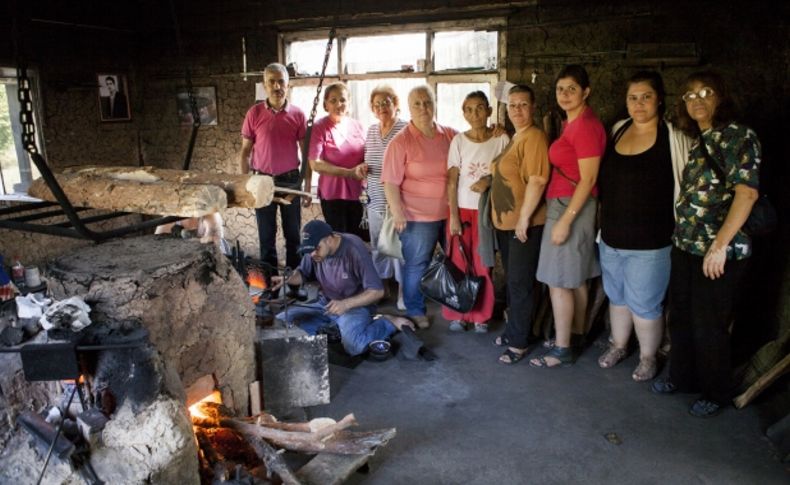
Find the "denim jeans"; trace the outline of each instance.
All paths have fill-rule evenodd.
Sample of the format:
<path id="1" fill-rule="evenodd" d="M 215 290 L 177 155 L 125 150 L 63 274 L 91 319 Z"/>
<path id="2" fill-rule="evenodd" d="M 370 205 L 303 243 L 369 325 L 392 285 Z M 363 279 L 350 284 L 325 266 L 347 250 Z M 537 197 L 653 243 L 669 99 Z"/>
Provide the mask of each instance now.
<path id="1" fill-rule="evenodd" d="M 274 203 L 262 208 L 255 209 L 260 245 L 260 257 L 262 261 L 277 268 L 278 262 L 276 246 L 277 224 L 277 210 L 279 206 L 284 237 L 286 242 L 286 265 L 291 268 L 297 268 L 301 260 L 298 254 L 298 247 L 301 241 L 300 237 L 301 223 L 301 197 L 294 197 L 290 205 Z M 298 181 L 299 172 L 296 170 L 273 177 L 276 185 L 288 188 Z"/>
<path id="2" fill-rule="evenodd" d="M 354 308 L 341 315 L 332 315 L 324 313 L 324 308 L 328 301 L 325 297 L 321 296 L 317 302 L 311 304 L 289 307 L 287 313 L 283 311 L 276 315 L 277 319 L 294 323 L 311 335 L 317 334 L 320 328 L 336 324 L 340 331 L 342 344 L 346 352 L 353 356 L 361 354 L 366 351 L 369 343 L 375 340 L 384 340 L 397 331 L 395 326 L 387 320 L 382 318 L 372 320 L 376 309 L 375 305 Z"/>
<path id="3" fill-rule="evenodd" d="M 420 290 L 420 279 L 431 261 L 437 241 L 444 247 L 444 232 L 445 220 L 431 222 L 420 222 L 408 221 L 405 229 L 400 234 L 404 259 L 403 272 L 403 298 L 408 316 L 423 316 L 427 313 L 424 298 Z"/>

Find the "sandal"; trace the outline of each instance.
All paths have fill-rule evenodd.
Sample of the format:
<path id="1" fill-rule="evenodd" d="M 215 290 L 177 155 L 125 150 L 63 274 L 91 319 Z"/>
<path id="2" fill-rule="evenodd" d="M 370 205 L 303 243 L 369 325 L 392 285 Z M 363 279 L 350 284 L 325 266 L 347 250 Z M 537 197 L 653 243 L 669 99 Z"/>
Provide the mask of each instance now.
<path id="1" fill-rule="evenodd" d="M 506 365 L 511 365 L 516 363 L 523 359 L 528 353 L 528 348 L 523 349 L 519 352 L 515 351 L 508 347 L 499 358 L 499 362 Z"/>
<path id="2" fill-rule="evenodd" d="M 494 345 L 500 347 L 506 346 L 509 344 L 509 340 L 505 335 L 501 335 L 497 337 L 496 337 L 494 341 L 493 342 Z"/>
<path id="3" fill-rule="evenodd" d="M 633 373 L 632 378 L 634 381 L 641 382 L 653 379 L 657 373 L 657 362 L 655 357 L 651 358 L 642 358 Z"/>
<path id="4" fill-rule="evenodd" d="M 555 346 L 539 358 L 530 360 L 530 366 L 542 368 L 566 367 L 573 364 L 574 360 L 572 350 L 568 347 L 559 347 Z M 545 358 L 553 358 L 559 362 L 555 364 L 549 363 Z"/>
<path id="5" fill-rule="evenodd" d="M 543 348 L 547 349 L 551 349 L 555 347 L 555 339 L 553 338 L 548 338 L 544 340 L 542 344 Z"/>
<path id="6" fill-rule="evenodd" d="M 600 367 L 605 369 L 610 368 L 614 366 L 621 361 L 626 357 L 627 353 L 626 349 L 620 348 L 612 345 L 598 358 L 598 363 Z"/>

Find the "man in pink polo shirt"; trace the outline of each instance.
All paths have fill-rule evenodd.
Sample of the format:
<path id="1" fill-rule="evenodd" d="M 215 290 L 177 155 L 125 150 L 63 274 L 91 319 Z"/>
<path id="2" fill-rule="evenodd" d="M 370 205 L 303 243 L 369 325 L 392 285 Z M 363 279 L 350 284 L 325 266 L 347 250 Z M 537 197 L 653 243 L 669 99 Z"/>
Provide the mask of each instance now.
<path id="1" fill-rule="evenodd" d="M 285 66 L 273 62 L 265 68 L 263 78 L 267 99 L 255 105 L 247 112 L 242 127 L 242 146 L 240 154 L 240 167 L 242 173 L 254 172 L 273 176 L 276 186 L 299 189 L 299 147 L 305 136 L 306 122 L 304 113 L 297 107 L 289 103 L 287 99 L 289 77 Z M 276 268 L 277 264 L 276 240 L 277 228 L 276 214 L 279 206 L 286 247 L 286 266 L 296 268 L 300 262 L 298 251 L 300 240 L 301 216 L 300 197 L 295 197 L 289 205 L 275 203 L 256 210 L 256 215 L 260 244 L 260 259 Z M 308 167 L 304 182 L 304 192 L 310 192 L 311 171 Z M 312 202 L 307 198 L 302 202 L 307 206 Z"/>

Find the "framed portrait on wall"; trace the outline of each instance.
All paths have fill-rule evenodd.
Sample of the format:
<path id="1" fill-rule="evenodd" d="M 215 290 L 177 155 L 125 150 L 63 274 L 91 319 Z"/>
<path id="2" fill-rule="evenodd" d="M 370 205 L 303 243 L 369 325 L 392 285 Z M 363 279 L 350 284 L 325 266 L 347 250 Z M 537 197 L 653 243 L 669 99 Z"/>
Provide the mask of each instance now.
<path id="1" fill-rule="evenodd" d="M 201 125 L 208 126 L 214 126 L 218 124 L 216 90 L 215 86 L 205 86 L 203 87 L 193 87 L 192 91 L 197 107 L 200 119 Z M 193 116 L 186 88 L 179 88 L 177 95 L 177 106 L 178 118 L 181 125 L 192 125 L 193 121 Z"/>
<path id="2" fill-rule="evenodd" d="M 122 74 L 104 73 L 97 74 L 100 120 L 104 122 L 129 121 L 131 117 L 128 94 L 128 85 L 126 76 Z"/>

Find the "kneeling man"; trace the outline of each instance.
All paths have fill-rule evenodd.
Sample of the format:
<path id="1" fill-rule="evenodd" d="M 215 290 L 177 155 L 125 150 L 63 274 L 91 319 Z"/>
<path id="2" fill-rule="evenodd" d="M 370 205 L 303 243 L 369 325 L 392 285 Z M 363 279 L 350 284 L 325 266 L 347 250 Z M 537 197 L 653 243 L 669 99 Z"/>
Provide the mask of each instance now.
<path id="1" fill-rule="evenodd" d="M 388 315 L 376 315 L 376 304 L 384 294 L 383 285 L 374 265 L 370 251 L 362 240 L 355 235 L 335 232 L 324 221 L 314 220 L 305 225 L 302 231 L 302 242 L 299 249 L 302 259 L 299 266 L 285 283 L 292 285 L 300 285 L 306 281 L 316 280 L 319 284 L 321 293 L 317 303 L 292 307 L 276 316 L 279 320 L 291 320 L 309 333 L 314 334 L 322 327 L 335 324 L 339 329 L 344 350 L 353 356 L 363 353 L 372 341 L 386 339 L 404 326 L 414 327 L 407 318 Z M 273 291 L 283 285 L 283 277 L 272 277 Z"/>

